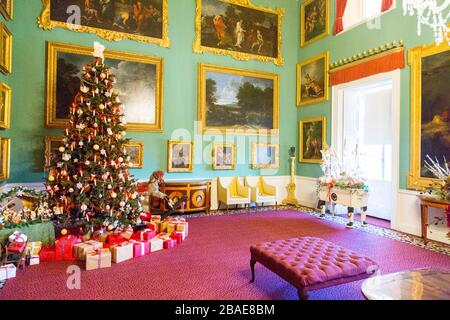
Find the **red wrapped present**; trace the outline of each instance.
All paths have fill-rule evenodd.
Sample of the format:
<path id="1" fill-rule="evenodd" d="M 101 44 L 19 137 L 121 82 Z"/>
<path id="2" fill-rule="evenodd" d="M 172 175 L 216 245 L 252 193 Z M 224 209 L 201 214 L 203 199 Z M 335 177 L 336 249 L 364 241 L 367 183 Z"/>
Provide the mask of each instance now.
<path id="1" fill-rule="evenodd" d="M 150 253 L 150 245 L 148 241 L 134 241 L 133 244 L 133 249 L 134 257 L 139 257 L 147 255 Z"/>
<path id="2" fill-rule="evenodd" d="M 12 253 L 22 253 L 25 249 L 27 244 L 26 243 L 26 242 L 13 241 L 13 242 L 9 244 L 8 249 L 9 252 Z"/>
<path id="3" fill-rule="evenodd" d="M 39 254 L 40 262 L 49 261 L 54 261 L 56 253 L 55 246 L 43 246 Z"/>
<path id="4" fill-rule="evenodd" d="M 130 225 L 125 231 L 121 233 L 122 237 L 127 240 L 130 240 L 132 236 L 134 231 L 132 227 Z"/>
<path id="5" fill-rule="evenodd" d="M 147 241 L 155 237 L 156 236 L 156 232 L 149 229 L 144 229 L 146 230 L 137 231 L 139 232 L 134 233 L 132 238 L 135 240 L 142 241 L 146 240 Z"/>
<path id="6" fill-rule="evenodd" d="M 148 229 L 152 230 L 153 231 L 158 232 L 159 228 L 159 226 L 160 222 L 150 221 L 152 222 L 147 222 L 146 224 Z"/>
<path id="7" fill-rule="evenodd" d="M 150 221 L 152 216 L 150 212 L 146 212 L 148 213 L 142 213 L 139 217 L 141 220 L 146 222 Z"/>
<path id="8" fill-rule="evenodd" d="M 74 245 L 81 242 L 79 238 L 79 237 L 72 235 L 66 235 L 57 240 L 55 244 L 56 250 L 55 260 L 59 261 L 64 260 L 68 261 L 75 260 L 75 258 L 73 252 Z"/>
<path id="9" fill-rule="evenodd" d="M 110 245 L 110 246 L 114 245 L 119 244 L 125 241 L 121 235 L 119 234 L 108 234 L 107 239 L 107 243 L 111 244 Z"/>
<path id="10" fill-rule="evenodd" d="M 185 237 L 185 232 L 183 231 L 176 231 L 172 233 L 171 236 L 172 239 L 176 240 L 177 244 L 181 244 L 184 241 Z"/>
<path id="11" fill-rule="evenodd" d="M 166 249 L 170 249 L 174 248 L 177 243 L 177 241 L 173 239 L 168 239 L 164 240 L 163 244 L 163 248 Z"/>

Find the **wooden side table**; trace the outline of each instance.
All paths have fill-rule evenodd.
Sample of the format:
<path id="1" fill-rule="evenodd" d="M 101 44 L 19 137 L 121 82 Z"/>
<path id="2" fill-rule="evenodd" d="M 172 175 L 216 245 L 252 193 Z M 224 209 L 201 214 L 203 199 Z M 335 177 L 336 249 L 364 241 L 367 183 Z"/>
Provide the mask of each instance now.
<path id="1" fill-rule="evenodd" d="M 450 202 L 429 197 L 425 196 L 419 196 L 421 209 L 421 228 L 422 238 L 425 245 L 427 242 L 427 230 L 429 211 L 429 207 L 445 210 L 450 207 Z"/>

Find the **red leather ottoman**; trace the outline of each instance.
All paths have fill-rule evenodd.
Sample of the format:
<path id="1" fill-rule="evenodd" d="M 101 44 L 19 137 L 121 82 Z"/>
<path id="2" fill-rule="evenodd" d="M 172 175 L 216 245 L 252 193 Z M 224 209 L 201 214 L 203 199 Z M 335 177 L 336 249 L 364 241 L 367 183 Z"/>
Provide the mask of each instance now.
<path id="1" fill-rule="evenodd" d="M 270 242 L 266 242 L 251 246 L 250 250 L 251 254 L 251 259 L 252 283 L 255 279 L 254 267 L 257 261 L 297 288 L 299 299 L 308 299 L 308 291 L 329 287 L 370 277 L 378 270 L 378 266 L 374 261 L 355 252 L 319 238 L 311 237 L 304 237 L 285 240 L 281 240 Z"/>

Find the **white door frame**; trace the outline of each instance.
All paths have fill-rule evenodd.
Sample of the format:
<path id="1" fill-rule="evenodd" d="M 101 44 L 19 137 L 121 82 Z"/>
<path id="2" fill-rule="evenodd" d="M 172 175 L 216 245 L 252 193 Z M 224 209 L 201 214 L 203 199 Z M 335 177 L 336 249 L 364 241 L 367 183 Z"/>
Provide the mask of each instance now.
<path id="1" fill-rule="evenodd" d="M 398 69 L 393 71 L 379 74 L 332 87 L 332 145 L 338 154 L 341 154 L 343 148 L 342 144 L 343 138 L 342 136 L 343 132 L 342 128 L 343 124 L 343 108 L 344 98 L 343 93 L 346 88 L 357 86 L 369 85 L 371 83 L 386 80 L 392 80 L 392 126 L 393 140 L 392 153 L 393 151 L 392 164 L 392 181 L 394 190 L 394 194 L 392 199 L 394 212 L 391 218 L 391 229 L 397 229 L 397 209 L 399 185 L 399 165 L 400 157 L 399 153 L 400 133 L 400 102 L 401 98 L 400 75 L 400 70 Z"/>

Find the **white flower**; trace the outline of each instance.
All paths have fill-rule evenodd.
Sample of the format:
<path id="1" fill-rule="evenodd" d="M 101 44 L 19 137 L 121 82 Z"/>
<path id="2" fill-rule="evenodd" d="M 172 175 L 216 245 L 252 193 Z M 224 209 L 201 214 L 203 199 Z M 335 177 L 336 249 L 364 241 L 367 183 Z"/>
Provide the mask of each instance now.
<path id="1" fill-rule="evenodd" d="M 82 189 L 83 185 L 82 183 L 77 183 L 76 187 L 79 189 Z"/>
<path id="2" fill-rule="evenodd" d="M 65 161 L 69 161 L 71 159 L 71 155 L 66 153 L 65 152 L 62 156 L 62 160 Z"/>
<path id="3" fill-rule="evenodd" d="M 121 207 L 124 207 L 125 206 L 125 202 L 123 201 L 122 201 L 119 203 Z"/>
<path id="4" fill-rule="evenodd" d="M 89 90 L 90 89 L 86 86 L 82 85 L 80 88 L 80 91 L 84 93 L 87 93 Z"/>
<path id="5" fill-rule="evenodd" d="M 81 209 L 82 211 L 86 211 L 87 210 L 87 206 L 88 205 L 85 204 L 81 205 Z"/>

